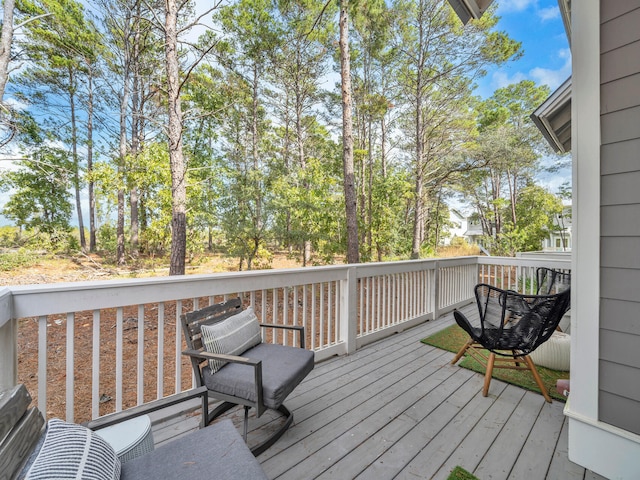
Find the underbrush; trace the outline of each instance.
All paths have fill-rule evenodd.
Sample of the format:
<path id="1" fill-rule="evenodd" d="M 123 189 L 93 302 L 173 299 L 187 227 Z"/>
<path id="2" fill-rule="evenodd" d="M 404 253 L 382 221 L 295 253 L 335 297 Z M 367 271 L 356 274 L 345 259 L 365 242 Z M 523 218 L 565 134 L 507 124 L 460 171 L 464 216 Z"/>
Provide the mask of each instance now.
<path id="1" fill-rule="evenodd" d="M 10 271 L 35 264 L 37 259 L 38 255 L 31 251 L 24 249 L 19 249 L 15 250 L 9 250 L 0 252 L 0 271 Z"/>

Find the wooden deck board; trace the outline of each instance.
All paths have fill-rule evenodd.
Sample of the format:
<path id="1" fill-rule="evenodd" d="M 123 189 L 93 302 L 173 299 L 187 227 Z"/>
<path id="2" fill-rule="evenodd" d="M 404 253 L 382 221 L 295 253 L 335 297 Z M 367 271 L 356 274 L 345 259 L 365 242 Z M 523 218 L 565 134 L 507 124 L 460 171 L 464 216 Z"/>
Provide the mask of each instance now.
<path id="1" fill-rule="evenodd" d="M 278 442 L 257 458 L 270 479 L 402 479 L 429 478 L 444 480 L 454 466 L 459 465 L 483 479 L 573 479 L 596 480 L 602 478 L 567 460 L 567 422 L 562 413 L 564 403 L 547 404 L 540 395 L 493 379 L 488 397 L 481 397 L 483 376 L 449 363 L 454 354 L 422 344 L 419 340 L 453 323 L 452 314 L 434 320 L 369 345 L 348 356 L 330 358 L 320 363 L 284 403 L 294 412 L 294 423 Z M 198 414 L 187 422 L 154 420 L 154 439 L 161 442 L 170 441 L 170 437 L 194 428 L 199 418 Z M 250 418 L 249 445 L 281 419 L 265 413 L 260 419 Z M 241 431 L 242 409 L 229 414 Z M 470 315 L 476 314 L 474 305 L 462 309 Z"/>

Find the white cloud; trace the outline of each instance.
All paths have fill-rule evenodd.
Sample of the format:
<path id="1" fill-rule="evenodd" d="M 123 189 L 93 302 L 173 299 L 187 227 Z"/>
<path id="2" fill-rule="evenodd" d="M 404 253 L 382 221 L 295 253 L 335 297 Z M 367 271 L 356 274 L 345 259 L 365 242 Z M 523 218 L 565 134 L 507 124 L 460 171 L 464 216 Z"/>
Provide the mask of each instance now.
<path id="1" fill-rule="evenodd" d="M 506 0 L 499 3 L 498 13 L 499 15 L 506 12 L 517 12 L 522 11 L 528 8 L 529 6 L 537 4 L 537 0 Z"/>
<path id="2" fill-rule="evenodd" d="M 560 17 L 560 9 L 556 6 L 552 6 L 545 8 L 539 9 L 537 12 L 538 17 L 544 22 L 556 19 Z"/>
<path id="3" fill-rule="evenodd" d="M 563 49 L 558 52 L 558 58 L 564 59 L 564 63 L 559 69 L 555 70 L 545 68 L 537 67 L 533 69 L 529 72 L 530 77 L 538 84 L 543 85 L 548 85 L 553 90 L 555 89 L 565 81 L 571 74 L 572 67 L 570 49 Z"/>
<path id="4" fill-rule="evenodd" d="M 496 89 L 507 87 L 509 85 L 517 83 L 528 78 L 526 74 L 522 72 L 517 72 L 510 76 L 506 73 L 502 71 L 496 71 L 492 76 L 492 81 L 491 83 L 493 88 Z"/>
<path id="5" fill-rule="evenodd" d="M 529 79 L 533 80 L 537 85 L 548 85 L 553 91 L 564 82 L 571 74 L 571 53 L 569 49 L 562 49 L 557 52 L 557 58 L 564 60 L 564 62 L 560 68 L 554 70 L 548 68 L 536 67 L 526 72 L 518 71 L 510 75 L 503 70 L 499 70 L 493 73 L 491 79 L 491 86 L 494 90 Z"/>

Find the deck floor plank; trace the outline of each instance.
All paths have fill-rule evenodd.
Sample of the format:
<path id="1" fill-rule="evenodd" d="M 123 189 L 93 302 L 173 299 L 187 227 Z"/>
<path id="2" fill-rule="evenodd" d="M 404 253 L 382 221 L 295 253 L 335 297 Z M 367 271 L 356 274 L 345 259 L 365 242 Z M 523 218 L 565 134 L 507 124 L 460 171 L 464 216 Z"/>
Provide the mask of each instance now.
<path id="1" fill-rule="evenodd" d="M 333 406 L 328 413 L 330 418 L 316 418 L 313 424 L 301 425 L 304 430 L 305 439 L 287 433 L 281 445 L 287 448 L 284 462 L 279 456 L 262 462 L 265 469 L 273 472 L 274 478 L 308 457 L 299 455 L 302 451 L 316 453 L 335 441 L 345 432 L 358 427 L 365 420 L 369 418 L 376 420 L 388 417 L 380 415 L 380 410 L 384 408 L 396 410 L 405 403 L 409 406 L 415 403 L 415 397 L 422 394 L 420 386 L 426 391 L 439 389 L 443 382 L 456 373 L 424 368 L 417 368 L 399 380 L 392 375 L 386 375 L 365 388 L 346 398 Z M 433 349 L 433 363 L 442 357 L 437 350 Z M 422 361 L 426 361 L 430 358 L 425 355 Z M 316 455 L 322 456 L 322 452 Z"/>
<path id="2" fill-rule="evenodd" d="M 533 427 L 545 400 L 541 395 L 531 392 L 526 392 L 483 459 L 475 471 L 476 476 L 481 478 L 502 479 L 507 480 L 517 459 L 521 452 L 530 431 Z"/>
<path id="3" fill-rule="evenodd" d="M 553 458 L 554 452 L 561 432 L 564 419 L 563 410 L 556 405 L 545 403 L 542 408 L 538 417 L 523 447 L 523 453 L 518 458 L 510 474 L 510 478 L 514 480 L 545 480 L 548 468 Z"/>
<path id="4" fill-rule="evenodd" d="M 367 417 L 361 422 L 343 433 L 333 442 L 325 447 L 323 451 L 325 458 L 332 458 L 331 464 L 323 464 L 321 469 L 318 469 L 318 478 L 335 478 L 339 475 L 346 475 L 346 478 L 355 478 L 369 462 L 373 462 L 415 426 L 415 418 L 407 413 L 417 405 L 421 405 L 421 416 L 426 416 L 440 405 L 447 394 L 456 390 L 458 386 L 468 381 L 469 376 L 440 369 L 438 371 L 413 387 L 407 389 L 393 401 L 384 406 L 376 415 Z M 285 478 L 293 478 L 304 469 L 305 465 L 301 463 L 300 467 Z M 384 478 L 383 474 L 378 474 L 378 478 Z"/>
<path id="5" fill-rule="evenodd" d="M 567 420 L 562 415 L 563 403 L 547 404 L 541 395 L 493 379 L 488 398 L 481 395 L 483 376 L 449 363 L 454 354 L 420 343 L 421 339 L 454 323 L 451 313 L 366 346 L 348 356 L 334 357 L 319 363 L 284 403 L 294 412 L 294 423 L 278 442 L 257 458 L 270 479 L 404 479 L 425 478 L 444 480 L 454 466 L 459 465 L 484 480 L 491 479 L 572 479 L 599 480 L 603 479 L 568 460 Z M 164 443 L 197 427 L 198 414 L 167 419 L 154 418 L 153 429 L 155 443 Z M 267 412 L 260 419 L 250 418 L 249 444 L 260 438 L 282 419 Z M 242 431 L 242 409 L 234 409 L 228 415 Z M 478 315 L 474 304 L 462 309 L 465 314 Z"/>
<path id="6" fill-rule="evenodd" d="M 568 420 L 564 418 L 561 433 L 555 448 L 552 460 L 549 466 L 547 477 L 548 479 L 560 478 L 568 480 L 583 480 L 585 476 L 585 469 L 572 462 L 568 458 Z"/>

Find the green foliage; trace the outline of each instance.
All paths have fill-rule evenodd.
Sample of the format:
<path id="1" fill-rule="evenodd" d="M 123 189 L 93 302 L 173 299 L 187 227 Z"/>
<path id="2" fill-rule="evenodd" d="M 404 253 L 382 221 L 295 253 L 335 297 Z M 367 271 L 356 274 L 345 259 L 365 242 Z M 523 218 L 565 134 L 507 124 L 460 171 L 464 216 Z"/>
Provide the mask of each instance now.
<path id="1" fill-rule="evenodd" d="M 97 230 L 96 234 L 99 251 L 104 255 L 110 256 L 112 261 L 115 261 L 117 242 L 116 227 L 112 224 L 108 223 L 100 226 Z"/>
<path id="2" fill-rule="evenodd" d="M 463 29 L 446 1 L 374 0 L 350 2 L 355 170 L 361 258 L 365 261 L 399 259 L 434 253 L 447 218 L 443 189 L 457 178 L 486 224 L 500 226 L 491 240 L 497 251 L 510 252 L 534 243 L 544 229 L 544 219 L 527 209 L 513 213 L 510 209 L 535 172 L 542 145 L 525 122 L 531 109 L 548 91 L 526 82 L 500 90 L 487 103 L 472 98 L 473 81 L 490 64 L 500 64 L 519 55 L 520 45 L 500 30 L 494 7 Z M 340 121 L 340 97 L 325 80 L 338 58 L 335 44 L 337 3 L 312 0 L 238 0 L 214 11 L 214 28 L 196 41 L 181 47 L 181 58 L 202 58 L 202 62 L 185 76 L 182 91 L 184 153 L 187 164 L 187 254 L 192 262 L 208 248 L 239 257 L 241 268 L 263 268 L 271 263 L 270 251 L 286 247 L 306 264 L 329 263 L 345 255 L 346 245 L 341 138 L 336 134 Z M 124 195 L 125 236 L 134 232 L 128 192 L 138 193 L 140 254 L 164 257 L 171 247 L 171 176 L 166 135 L 166 82 L 161 64 L 162 45 L 153 29 L 159 5 L 135 2 L 99 2 L 92 5 L 98 26 L 86 17 L 82 3 L 75 0 L 34 0 L 21 2 L 24 17 L 52 13 L 28 24 L 23 48 L 25 67 L 16 82 L 17 97 L 40 113 L 37 118 L 21 117 L 21 143 L 36 161 L 4 185 L 18 192 L 5 211 L 16 224 L 34 233 L 39 242 L 72 248 L 70 191 L 89 182 L 95 190 L 99 250 L 114 255 L 117 241 L 114 223 L 119 193 Z M 95 80 L 96 130 L 96 145 L 89 139 L 86 107 L 89 103 L 88 79 Z M 131 153 L 122 157 L 118 147 L 119 102 L 124 99 L 124 84 L 129 89 L 122 134 Z M 83 169 L 89 144 L 101 155 L 87 172 Z"/>
<path id="3" fill-rule="evenodd" d="M 72 170 L 72 164 L 66 152 L 59 149 L 45 146 L 40 146 L 31 153 L 27 159 L 23 160 L 17 170 L 3 172 L 2 177 L 3 182 L 0 186 L 0 191 L 11 191 L 10 197 L 2 210 L 2 214 L 16 225 L 29 230 L 33 229 L 49 235 L 52 244 L 56 245 L 67 236 L 71 228 L 70 223 L 72 207 L 70 201 L 71 194 L 67 191 L 70 186 L 70 174 Z"/>
<path id="4" fill-rule="evenodd" d="M 4 252 L 0 252 L 0 271 L 11 271 L 18 268 L 33 265 L 36 261 L 36 257 L 31 251 L 24 249 L 19 249 L 17 250 Z"/>

